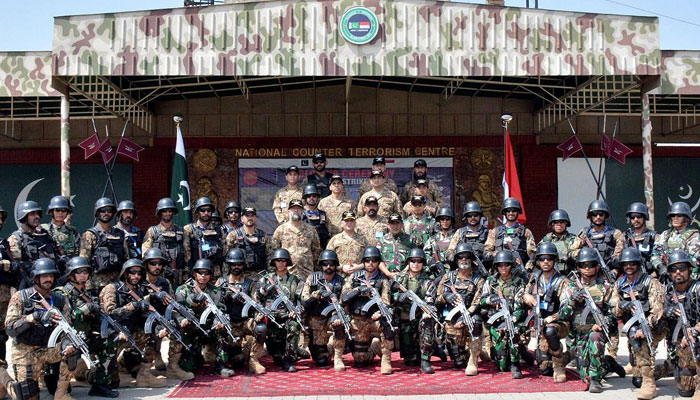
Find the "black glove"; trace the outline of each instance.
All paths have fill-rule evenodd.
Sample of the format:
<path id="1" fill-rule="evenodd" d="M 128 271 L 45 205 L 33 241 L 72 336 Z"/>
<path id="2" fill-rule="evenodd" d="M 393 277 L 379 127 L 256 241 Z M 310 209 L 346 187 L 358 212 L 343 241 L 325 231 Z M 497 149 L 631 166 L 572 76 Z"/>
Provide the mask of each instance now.
<path id="1" fill-rule="evenodd" d="M 664 317 L 669 318 L 676 318 L 676 316 L 675 312 L 677 308 L 677 305 L 673 304 L 671 305 L 667 305 L 664 309 L 663 313 Z"/>
<path id="2" fill-rule="evenodd" d="M 50 312 L 45 310 L 36 310 L 38 311 L 34 311 L 32 315 L 35 323 L 47 324 L 51 322 L 52 316 Z"/>
<path id="3" fill-rule="evenodd" d="M 492 305 L 498 304 L 500 301 L 500 297 L 496 294 L 491 294 L 488 299 L 488 303 Z"/>
<path id="4" fill-rule="evenodd" d="M 576 302 L 580 302 L 584 300 L 585 296 L 585 292 L 582 290 L 578 290 L 571 295 L 571 299 Z"/>
<path id="5" fill-rule="evenodd" d="M 132 303 L 134 307 L 134 311 L 137 312 L 145 313 L 149 311 L 149 306 L 150 306 L 148 302 L 142 299 L 142 300 L 132 302 Z"/>
<path id="6" fill-rule="evenodd" d="M 619 304 L 619 308 L 624 311 L 632 311 L 633 305 L 634 304 L 630 301 L 626 300 L 620 300 Z"/>
<path id="7" fill-rule="evenodd" d="M 360 295 L 367 296 L 369 296 L 371 292 L 370 288 L 363 284 L 358 288 L 359 290 Z"/>
<path id="8" fill-rule="evenodd" d="M 165 302 L 168 296 L 168 294 L 164 291 L 162 290 L 155 293 L 154 292 L 155 297 L 162 302 Z"/>
<path id="9" fill-rule="evenodd" d="M 403 293 L 398 297 L 398 301 L 401 303 L 408 303 L 409 301 L 409 297 L 407 293 Z"/>
<path id="10" fill-rule="evenodd" d="M 449 292 L 445 294 L 444 297 L 447 303 L 452 304 L 453 304 L 456 302 L 457 298 L 457 294 L 450 292 Z"/>
<path id="11" fill-rule="evenodd" d="M 91 314 L 96 315 L 100 313 L 101 309 L 99 304 L 95 302 L 92 302 L 88 304 L 88 309 Z"/>
<path id="12" fill-rule="evenodd" d="M 20 271 L 22 267 L 22 263 L 19 261 L 12 261 L 10 267 L 10 272 L 12 273 L 16 273 Z"/>

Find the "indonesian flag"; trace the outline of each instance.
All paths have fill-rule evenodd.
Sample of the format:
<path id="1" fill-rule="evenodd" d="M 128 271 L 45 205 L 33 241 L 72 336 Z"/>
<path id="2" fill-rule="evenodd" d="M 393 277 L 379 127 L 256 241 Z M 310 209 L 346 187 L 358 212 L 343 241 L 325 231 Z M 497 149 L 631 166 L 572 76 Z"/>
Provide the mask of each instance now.
<path id="1" fill-rule="evenodd" d="M 526 224 L 526 217 L 522 195 L 512 146 L 509 133 L 506 129 L 505 138 L 505 169 L 502 182 L 504 193 L 504 198 L 513 197 L 519 201 L 523 210 L 518 217 L 518 222 L 522 224 Z"/>

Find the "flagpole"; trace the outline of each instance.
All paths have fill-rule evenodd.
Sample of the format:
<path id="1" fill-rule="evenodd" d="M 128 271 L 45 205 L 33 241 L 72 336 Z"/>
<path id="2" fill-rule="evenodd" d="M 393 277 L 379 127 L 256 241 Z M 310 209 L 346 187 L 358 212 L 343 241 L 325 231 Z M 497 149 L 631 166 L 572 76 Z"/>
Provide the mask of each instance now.
<path id="1" fill-rule="evenodd" d="M 606 156 L 603 170 L 602 175 L 599 175 L 600 181 L 600 185 L 599 190 L 602 194 L 602 188 L 605 181 L 607 177 L 607 172 L 608 162 L 610 158 L 610 150 L 612 149 L 608 149 L 608 153 Z M 618 122 L 617 121 L 613 132 L 612 139 L 616 137 L 617 127 Z M 613 146 L 612 140 L 610 146 Z"/>
<path id="2" fill-rule="evenodd" d="M 103 165 L 105 169 L 107 177 L 107 180 L 103 189 L 102 196 L 100 197 L 105 197 L 108 189 L 111 188 L 112 193 L 113 197 L 113 200 L 116 204 L 116 194 L 114 188 L 112 177 L 112 173 L 111 169 L 108 165 L 103 162 Z M 93 125 L 93 130 L 97 135 L 97 130 L 95 122 L 93 117 L 91 120 Z M 109 140 L 109 133 L 107 129 L 107 140 Z M 116 154 L 115 157 L 116 159 Z"/>
<path id="3" fill-rule="evenodd" d="M 504 174 L 506 173 L 507 163 L 507 153 L 506 134 L 508 131 L 508 124 L 513 118 L 510 113 L 505 113 L 501 115 L 503 131 L 503 168 Z M 504 200 L 509 196 L 504 192 Z"/>
<path id="4" fill-rule="evenodd" d="M 602 173 L 603 157 L 599 157 L 598 176 L 600 181 L 602 186 L 602 177 L 601 179 Z M 603 130 L 603 135 L 607 134 L 606 133 L 606 121 L 607 117 L 604 113 Z M 596 196 L 596 200 L 598 200 L 600 196 L 601 188 L 601 186 L 598 186 Z M 607 166 L 607 159 L 606 161 L 606 168 Z"/>

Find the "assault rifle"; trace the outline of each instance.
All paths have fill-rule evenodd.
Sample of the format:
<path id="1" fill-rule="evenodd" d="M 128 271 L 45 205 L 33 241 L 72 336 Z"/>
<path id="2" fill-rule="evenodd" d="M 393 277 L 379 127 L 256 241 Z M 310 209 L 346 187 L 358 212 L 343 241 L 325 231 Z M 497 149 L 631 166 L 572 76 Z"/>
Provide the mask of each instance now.
<path id="1" fill-rule="evenodd" d="M 585 241 L 587 246 L 593 249 L 596 253 L 600 263 L 601 269 L 603 273 L 605 278 L 608 282 L 608 283 L 613 284 L 616 280 L 615 276 L 614 276 L 606 263 L 603 258 L 603 257 L 597 248 L 593 246 L 593 245 L 588 237 L 585 237 Z"/>
<path id="2" fill-rule="evenodd" d="M 643 307 L 641 302 L 637 299 L 633 289 L 629 291 L 633 311 L 633 315 L 622 328 L 622 333 L 627 334 L 631 327 L 637 322 L 642 331 L 647 343 L 650 353 L 652 356 L 656 353 L 653 349 L 653 336 L 649 322 L 645 316 Z"/>
<path id="3" fill-rule="evenodd" d="M 369 288 L 370 294 L 371 299 L 363 306 L 361 310 L 366 314 L 372 306 L 376 305 L 381 315 L 385 320 L 392 332 L 396 332 L 396 327 L 393 326 L 392 312 L 384 302 L 382 301 L 381 296 L 371 283 L 371 282 L 363 278 L 360 283 L 365 285 Z"/>
<path id="4" fill-rule="evenodd" d="M 456 289 L 455 284 L 450 284 L 449 287 L 453 294 L 457 295 L 457 300 L 451 309 L 446 316 L 446 321 L 452 321 L 457 314 L 461 314 L 458 322 L 461 322 L 467 326 L 469 334 L 472 340 L 476 339 L 473 334 L 474 326 L 474 322 L 473 318 L 469 312 L 461 296 Z"/>
<path id="5" fill-rule="evenodd" d="M 278 323 L 274 317 L 274 313 L 272 312 L 261 304 L 257 302 L 246 293 L 238 288 L 229 284 L 225 284 L 223 287 L 230 291 L 234 293 L 234 299 L 239 297 L 243 299 L 244 305 L 241 314 L 244 317 L 248 317 L 251 307 L 266 318 L 277 326 L 277 327 L 282 328 L 282 326 Z"/>
<path id="6" fill-rule="evenodd" d="M 162 296 L 169 301 L 164 316 L 168 320 L 172 320 L 172 313 L 173 309 L 197 328 L 206 336 L 209 332 L 203 329 L 198 320 L 190 309 L 181 304 L 174 298 L 165 292 L 154 284 L 149 282 L 148 287 L 156 293 L 158 298 Z"/>
<path id="7" fill-rule="evenodd" d="M 427 315 L 432 319 L 442 328 L 444 328 L 444 323 L 440 321 L 439 317 L 434 306 L 429 304 L 422 299 L 413 291 L 408 289 L 397 281 L 394 281 L 394 283 L 400 291 L 404 293 L 411 301 L 411 306 L 409 314 L 409 320 L 416 320 L 416 312 L 419 307 L 422 311 Z"/>
<path id="8" fill-rule="evenodd" d="M 224 314 L 216 305 L 216 304 L 209 294 L 201 290 L 196 282 L 192 280 L 192 285 L 196 293 L 204 296 L 206 300 L 207 306 L 200 317 L 199 323 L 202 325 L 206 324 L 208 317 L 213 314 L 214 318 L 214 323 L 218 323 L 222 324 L 228 334 L 235 343 L 241 339 L 234 335 L 233 332 L 228 315 Z"/>
<path id="9" fill-rule="evenodd" d="M 302 307 L 295 306 L 289 298 L 285 293 L 283 289 L 278 280 L 274 280 L 272 276 L 268 276 L 268 280 L 271 284 L 277 293 L 277 297 L 271 305 L 271 309 L 277 310 L 281 304 L 287 309 L 290 314 L 294 312 L 294 316 L 302 331 L 302 332 L 306 333 L 307 329 L 303 323 L 302 319 L 301 314 L 303 310 Z"/>
<path id="10" fill-rule="evenodd" d="M 533 321 L 533 327 L 535 335 L 539 336 L 541 332 L 543 323 L 540 306 L 541 302 L 541 296 L 539 292 L 539 288 L 538 281 L 541 274 L 533 274 L 533 281 L 534 285 L 533 287 L 534 295 L 536 302 L 535 306 L 532 309 L 525 321 L 525 326 L 529 326 L 530 321 Z"/>
<path id="11" fill-rule="evenodd" d="M 340 304 L 338 299 L 336 295 L 332 290 L 327 282 L 323 282 L 322 285 L 324 286 L 325 290 L 331 293 L 330 298 L 330 303 L 327 307 L 322 310 L 321 314 L 326 317 L 328 317 L 332 311 L 335 311 L 338 319 L 342 322 L 344 330 L 348 339 L 352 340 L 352 337 L 350 327 L 350 318 L 345 312 L 343 308 Z"/>
<path id="12" fill-rule="evenodd" d="M 697 355 L 697 346 L 698 344 L 697 339 L 688 331 L 693 327 L 689 321 L 683 304 L 680 303 L 675 289 L 673 289 L 672 299 L 677 306 L 680 312 L 680 318 L 676 325 L 672 336 L 674 343 L 678 344 L 680 341 L 680 337 L 679 333 L 681 333 L 688 343 L 689 348 L 693 359 L 696 362 L 700 361 Z"/>
<path id="13" fill-rule="evenodd" d="M 508 301 L 504 296 L 500 288 L 497 292 L 499 298 L 500 310 L 489 318 L 487 324 L 491 325 L 500 318 L 502 318 L 506 326 L 506 330 L 508 331 L 508 338 L 511 348 L 516 348 L 515 337 L 517 333 L 509 306 Z"/>
<path id="14" fill-rule="evenodd" d="M 576 272 L 572 272 L 572 276 L 574 277 L 576 284 L 579 289 L 584 291 L 585 297 L 585 307 L 580 317 L 579 325 L 585 325 L 589 314 L 593 316 L 595 323 L 602 328 L 604 335 L 609 344 L 611 341 L 610 332 L 604 316 L 602 312 L 595 302 L 590 292 L 583 284 Z"/>

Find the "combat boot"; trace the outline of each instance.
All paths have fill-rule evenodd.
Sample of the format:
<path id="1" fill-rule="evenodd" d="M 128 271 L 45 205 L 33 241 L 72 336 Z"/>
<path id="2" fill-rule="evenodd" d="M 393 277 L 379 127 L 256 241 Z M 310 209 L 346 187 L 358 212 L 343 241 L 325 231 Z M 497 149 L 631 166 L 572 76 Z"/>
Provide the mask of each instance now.
<path id="1" fill-rule="evenodd" d="M 266 369 L 259 361 L 259 360 L 263 353 L 263 345 L 256 342 L 254 342 L 251 348 L 249 362 L 249 371 L 254 374 L 258 375 L 266 373 Z"/>
<path id="2" fill-rule="evenodd" d="M 89 392 L 89 396 L 96 397 L 115 398 L 119 396 L 119 392 L 117 390 L 113 390 L 103 385 L 93 384 Z"/>
<path id="3" fill-rule="evenodd" d="M 602 384 L 598 381 L 592 380 L 589 385 L 588 392 L 593 393 L 601 393 L 603 390 Z"/>
<path id="4" fill-rule="evenodd" d="M 54 400 L 76 400 L 69 394 L 70 386 L 70 382 L 68 381 L 58 381 L 56 390 L 54 394 Z"/>
<path id="5" fill-rule="evenodd" d="M 623 368 L 612 356 L 606 355 L 604 358 L 604 362 L 607 366 L 608 371 L 616 373 L 620 378 L 625 378 L 627 374 L 626 367 Z M 630 368 L 631 373 L 632 368 Z"/>
<path id="6" fill-rule="evenodd" d="M 187 381 L 194 379 L 194 373 L 185 371 L 179 366 L 179 360 L 182 354 L 171 354 L 169 358 L 168 364 L 166 370 L 166 374 L 167 378 L 183 380 Z"/>
<path id="7" fill-rule="evenodd" d="M 338 372 L 345 371 L 346 368 L 342 358 L 344 349 L 344 344 L 343 342 L 343 346 L 338 346 L 336 343 L 336 347 L 334 350 L 334 370 Z"/>
<path id="8" fill-rule="evenodd" d="M 478 374 L 478 358 L 480 353 L 482 353 L 481 349 L 482 343 L 481 345 L 481 340 L 474 340 L 469 343 L 469 358 L 467 366 L 465 370 L 465 375 L 470 376 L 474 376 Z"/>
<path id="9" fill-rule="evenodd" d="M 624 366 L 624 370 L 626 374 L 630 374 L 633 373 L 634 368 L 632 364 L 629 362 Z"/>
<path id="10" fill-rule="evenodd" d="M 159 351 L 157 352 L 156 353 L 156 357 L 155 361 L 154 366 L 155 369 L 161 371 L 167 371 L 167 366 L 166 364 L 162 358 L 162 356 Z M 169 355 L 169 360 L 171 356 L 172 355 Z"/>
<path id="11" fill-rule="evenodd" d="M 552 358 L 553 378 L 556 383 L 561 383 L 566 381 L 566 373 L 565 366 L 566 368 L 565 360 L 563 355 L 561 350 L 557 352 L 552 352 Z"/>
<path id="12" fill-rule="evenodd" d="M 382 349 L 381 352 L 381 366 L 380 370 L 381 374 L 385 375 L 389 375 L 393 373 L 391 362 L 391 350 L 389 349 Z"/>
<path id="13" fill-rule="evenodd" d="M 523 375 L 518 366 L 513 365 L 510 368 L 512 379 L 523 379 Z"/>
<path id="14" fill-rule="evenodd" d="M 632 383 L 635 388 L 641 388 L 642 383 L 642 379 L 640 367 L 634 366 L 633 368 L 633 372 Z"/>
<path id="15" fill-rule="evenodd" d="M 637 392 L 637 399 L 642 400 L 648 400 L 653 399 L 656 395 L 656 385 L 654 379 L 653 370 L 651 366 L 642 366 L 640 368 L 642 376 L 642 383 L 641 387 Z"/>
<path id="16" fill-rule="evenodd" d="M 151 363 L 141 363 L 136 378 L 136 387 L 147 388 L 157 388 L 164 387 L 166 384 L 164 380 L 159 379 L 152 375 L 150 371 Z"/>
<path id="17" fill-rule="evenodd" d="M 421 362 L 421 372 L 425 374 L 434 374 L 434 371 L 431 365 L 430 360 L 426 360 L 422 359 Z"/>

